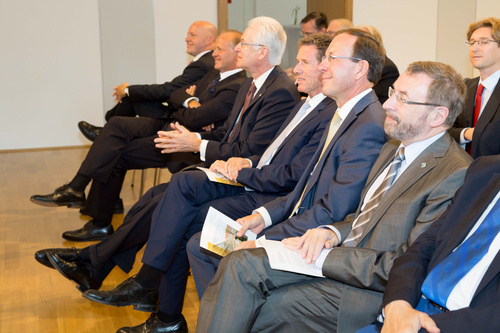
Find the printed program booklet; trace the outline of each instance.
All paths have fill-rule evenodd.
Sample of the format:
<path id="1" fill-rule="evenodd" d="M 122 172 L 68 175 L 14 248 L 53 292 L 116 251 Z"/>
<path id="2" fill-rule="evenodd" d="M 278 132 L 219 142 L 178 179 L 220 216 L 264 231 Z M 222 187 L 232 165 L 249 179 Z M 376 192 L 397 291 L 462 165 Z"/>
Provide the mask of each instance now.
<path id="1" fill-rule="evenodd" d="M 197 168 L 206 173 L 206 174 L 210 181 L 234 186 L 243 186 L 243 185 L 235 181 L 233 181 L 229 179 L 223 175 L 219 173 L 211 171 L 210 169 L 202 167 L 197 167 Z"/>
<path id="2" fill-rule="evenodd" d="M 210 207 L 206 217 L 202 231 L 200 242 L 200 246 L 223 257 L 231 252 L 241 243 L 245 241 L 256 240 L 256 234 L 248 230 L 243 237 L 237 237 L 236 234 L 241 227 L 241 225 L 214 208 Z"/>

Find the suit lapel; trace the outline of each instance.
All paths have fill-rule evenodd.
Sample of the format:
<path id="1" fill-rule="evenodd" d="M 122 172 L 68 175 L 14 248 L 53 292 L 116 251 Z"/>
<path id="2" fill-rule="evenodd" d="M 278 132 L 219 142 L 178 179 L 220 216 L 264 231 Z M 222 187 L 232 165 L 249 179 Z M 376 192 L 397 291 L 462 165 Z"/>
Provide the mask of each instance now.
<path id="1" fill-rule="evenodd" d="M 474 134 L 474 138 L 482 133 L 487 125 L 489 124 L 500 107 L 500 84 L 497 84 L 493 92 L 483 110 L 481 114 L 475 127 Z M 472 148 L 474 152 L 480 142 L 478 137 L 477 140 L 473 140 L 473 146 Z"/>
<path id="2" fill-rule="evenodd" d="M 412 163 L 399 177 L 383 198 L 378 206 L 373 213 L 367 225 L 363 230 L 363 234 L 358 244 L 365 238 L 376 225 L 389 208 L 400 196 L 414 185 L 417 181 L 434 168 L 437 164 L 437 158 L 443 157 L 446 153 L 451 143 L 451 137 L 446 132 L 442 137 L 432 144 L 417 157 Z"/>
<path id="3" fill-rule="evenodd" d="M 326 150 L 321 158 L 317 163 L 312 176 L 307 185 L 306 192 L 304 198 L 314 186 L 317 181 L 318 180 L 324 166 L 324 165 L 338 140 L 349 127 L 353 123 L 360 113 L 364 111 L 368 106 L 378 100 L 374 92 L 371 91 L 358 102 L 349 113 L 340 126 L 330 142 Z M 320 155 L 328 134 L 326 129 L 320 144 L 315 154 L 313 161 L 316 161 L 319 156 Z M 309 172 L 313 172 L 312 168 Z"/>
<path id="4" fill-rule="evenodd" d="M 316 117 L 318 113 L 322 111 L 326 106 L 333 102 L 329 97 L 325 97 L 322 102 L 321 102 L 312 110 L 309 113 L 287 136 L 281 144 L 274 155 L 275 157 L 281 149 L 285 146 L 286 142 L 305 126 L 307 126 L 310 121 Z M 298 103 L 301 105 L 297 110 L 297 113 L 301 106 L 302 108 L 303 103 Z M 283 128 L 284 129 L 288 123 L 287 121 Z M 280 130 L 277 136 L 282 132 Z M 292 117 L 290 121 L 294 118 Z M 295 111 L 294 117 L 296 113 Z"/>

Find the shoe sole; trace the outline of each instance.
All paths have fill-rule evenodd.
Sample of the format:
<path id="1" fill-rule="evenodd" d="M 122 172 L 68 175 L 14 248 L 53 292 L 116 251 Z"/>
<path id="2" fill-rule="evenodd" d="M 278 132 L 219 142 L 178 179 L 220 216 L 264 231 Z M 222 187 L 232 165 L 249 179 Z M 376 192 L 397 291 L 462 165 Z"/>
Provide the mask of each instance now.
<path id="1" fill-rule="evenodd" d="M 104 300 L 93 298 L 92 296 L 88 295 L 84 292 L 81 296 L 89 300 L 102 304 L 118 307 L 133 306 L 133 309 L 138 311 L 154 313 L 157 313 L 159 309 L 159 305 L 141 304 L 120 303 L 116 303 L 108 302 Z"/>
<path id="2" fill-rule="evenodd" d="M 48 259 L 52 265 L 54 269 L 55 269 L 64 277 L 68 280 L 76 284 L 76 288 L 81 292 L 84 293 L 87 289 L 81 285 L 79 283 L 69 276 L 63 271 L 62 271 L 58 265 L 54 263 L 51 257 L 52 256 L 47 256 Z"/>
<path id="3" fill-rule="evenodd" d="M 65 206 L 69 208 L 80 208 L 84 207 L 85 204 L 80 202 L 69 202 L 61 203 L 50 201 L 41 201 L 36 199 L 30 198 L 30 201 L 36 204 L 47 207 L 60 207 Z"/>
<path id="4" fill-rule="evenodd" d="M 89 238 L 81 239 L 83 238 L 78 238 L 68 237 L 63 235 L 62 238 L 63 238 L 69 241 L 78 242 L 96 241 L 100 241 L 106 238 L 112 234 L 112 233 L 108 235 L 96 236 Z"/>

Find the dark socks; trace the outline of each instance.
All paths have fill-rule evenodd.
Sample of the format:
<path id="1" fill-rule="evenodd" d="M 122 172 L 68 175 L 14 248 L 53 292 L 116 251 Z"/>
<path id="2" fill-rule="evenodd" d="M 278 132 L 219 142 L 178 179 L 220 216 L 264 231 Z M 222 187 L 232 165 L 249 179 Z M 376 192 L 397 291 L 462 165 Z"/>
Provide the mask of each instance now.
<path id="1" fill-rule="evenodd" d="M 143 288 L 150 289 L 158 289 L 161 281 L 162 276 L 164 272 L 160 270 L 146 264 L 143 264 L 140 270 L 135 279 L 137 283 L 139 283 Z"/>
<path id="2" fill-rule="evenodd" d="M 162 312 L 158 312 L 158 317 L 162 322 L 166 323 L 170 323 L 176 321 L 181 318 L 181 313 L 173 315 L 167 314 Z"/>
<path id="3" fill-rule="evenodd" d="M 91 178 L 84 175 L 80 174 L 77 173 L 73 179 L 72 179 L 68 185 L 71 188 L 76 191 L 84 191 L 87 186 L 90 182 Z"/>
<path id="4" fill-rule="evenodd" d="M 91 262 L 90 253 L 89 248 L 87 247 L 82 249 L 81 250 L 79 256 L 81 261 L 82 261 L 89 264 L 89 267 L 92 271 L 92 277 L 101 282 L 105 279 L 116 265 L 115 264 L 112 260 L 108 260 L 105 265 L 101 268 L 99 269 L 95 268 Z"/>
<path id="5" fill-rule="evenodd" d="M 111 224 L 110 221 L 103 221 L 96 219 L 91 220 L 91 221 L 94 226 L 98 228 L 102 228 L 107 226 Z"/>

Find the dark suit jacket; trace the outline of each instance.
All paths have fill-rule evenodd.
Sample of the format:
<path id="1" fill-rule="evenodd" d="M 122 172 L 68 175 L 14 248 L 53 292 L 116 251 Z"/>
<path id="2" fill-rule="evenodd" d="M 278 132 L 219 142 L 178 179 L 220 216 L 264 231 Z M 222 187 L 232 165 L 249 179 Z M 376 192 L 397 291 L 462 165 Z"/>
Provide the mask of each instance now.
<path id="1" fill-rule="evenodd" d="M 388 98 L 388 89 L 392 86 L 399 76 L 399 72 L 397 67 L 391 59 L 390 60 L 386 55 L 385 60 L 385 64 L 382 70 L 381 77 L 379 81 L 374 85 L 373 89 L 378 97 L 381 104 L 383 104 Z"/>
<path id="2" fill-rule="evenodd" d="M 471 155 L 474 159 L 480 156 L 500 154 L 500 84 L 497 84 L 480 117 L 476 125 L 471 143 Z M 465 128 L 472 127 L 473 119 L 474 107 L 476 90 L 479 83 L 479 77 L 466 81 L 467 91 L 467 96 L 464 111 L 458 116 L 454 126 L 449 132 L 457 142 L 460 142 L 460 132 Z"/>
<path id="3" fill-rule="evenodd" d="M 346 284 L 340 305 L 338 328 L 338 332 L 350 332 L 370 324 L 375 316 L 382 297 L 394 259 L 402 254 L 444 211 L 458 188 L 462 185 L 466 170 L 471 161 L 470 156 L 446 133 L 418 156 L 416 160 L 403 172 L 385 195 L 374 212 L 365 228 L 356 248 L 339 246 L 333 249 L 327 256 L 323 266 L 323 274 L 327 277 Z M 375 180 L 393 159 L 399 144 L 397 140 L 391 140 L 385 145 L 373 167 L 362 194 L 363 198 Z M 332 224 L 340 231 L 343 241 L 351 231 L 353 219 L 361 212 L 362 199 L 356 215 L 352 214 L 343 221 Z"/>
<path id="4" fill-rule="evenodd" d="M 178 89 L 172 93 L 168 101 L 169 106 L 175 110 L 170 116 L 176 121 L 178 121 L 192 131 L 202 131 L 201 127 L 214 123 L 218 128 L 228 117 L 234 104 L 235 99 L 242 84 L 246 78 L 246 71 L 241 71 L 230 76 L 216 83 L 212 86 L 209 85 L 219 77 L 219 71 L 215 69 L 211 69 L 202 79 L 195 82 L 196 88 L 194 96 L 198 97 L 201 106 L 194 108 L 185 108 L 183 105 L 184 101 L 192 96 L 186 93 L 186 89 L 191 85 Z"/>
<path id="5" fill-rule="evenodd" d="M 257 191 L 269 193 L 281 193 L 285 194 L 292 191 L 315 153 L 324 131 L 328 126 L 331 119 L 337 108 L 335 101 L 327 97 L 315 107 L 290 133 L 280 145 L 274 155 L 269 164 L 257 170 L 256 167 L 260 159 L 260 155 L 256 155 L 249 158 L 252 162 L 253 168 L 245 168 L 240 171 L 238 175 L 237 181 L 248 186 Z M 302 106 L 306 100 L 299 102 L 289 116 L 283 123 L 276 135 L 278 137 Z"/>
<path id="6" fill-rule="evenodd" d="M 300 236 L 308 229 L 321 225 L 344 219 L 347 214 L 354 212 L 358 205 L 361 192 L 371 168 L 385 142 L 385 136 L 382 125 L 385 118 L 385 114 L 373 90 L 357 103 L 343 122 L 330 143 L 316 168 L 315 167 L 327 136 L 326 130 L 318 148 L 294 190 L 286 196 L 278 198 L 264 206 L 268 211 L 275 226 L 266 231 L 266 238 L 279 240 L 287 237 Z M 307 184 L 306 193 L 299 214 L 287 220 L 300 197 Z"/>
<path id="7" fill-rule="evenodd" d="M 393 300 L 406 300 L 415 308 L 421 298 L 421 286 L 427 275 L 434 267 L 451 253 L 465 238 L 500 189 L 500 155 L 477 158 L 468 170 L 464 184 L 453 199 L 453 204 L 449 206 L 444 214 L 424 233 L 418 238 L 405 254 L 396 260 L 389 276 L 389 281 L 383 298 L 382 308 Z M 500 310 L 500 253 L 495 258 L 481 281 L 471 301 L 470 307 L 431 316 L 443 333 L 448 332 L 500 332 L 500 321 L 497 316 Z"/>
<path id="8" fill-rule="evenodd" d="M 253 79 L 249 78 L 243 83 L 237 96 L 231 113 L 224 125 L 212 131 L 199 133 L 203 139 L 209 140 L 206 151 L 206 159 L 205 164 L 209 165 L 218 159 L 226 159 L 233 156 L 246 157 L 254 155 L 261 155 L 265 150 L 272 140 L 275 134 L 300 98 L 299 94 L 294 84 L 277 65 L 271 72 L 261 88 L 256 93 L 239 123 L 234 130 L 232 141 L 228 142 L 231 131 L 241 111 L 245 98 Z"/>

